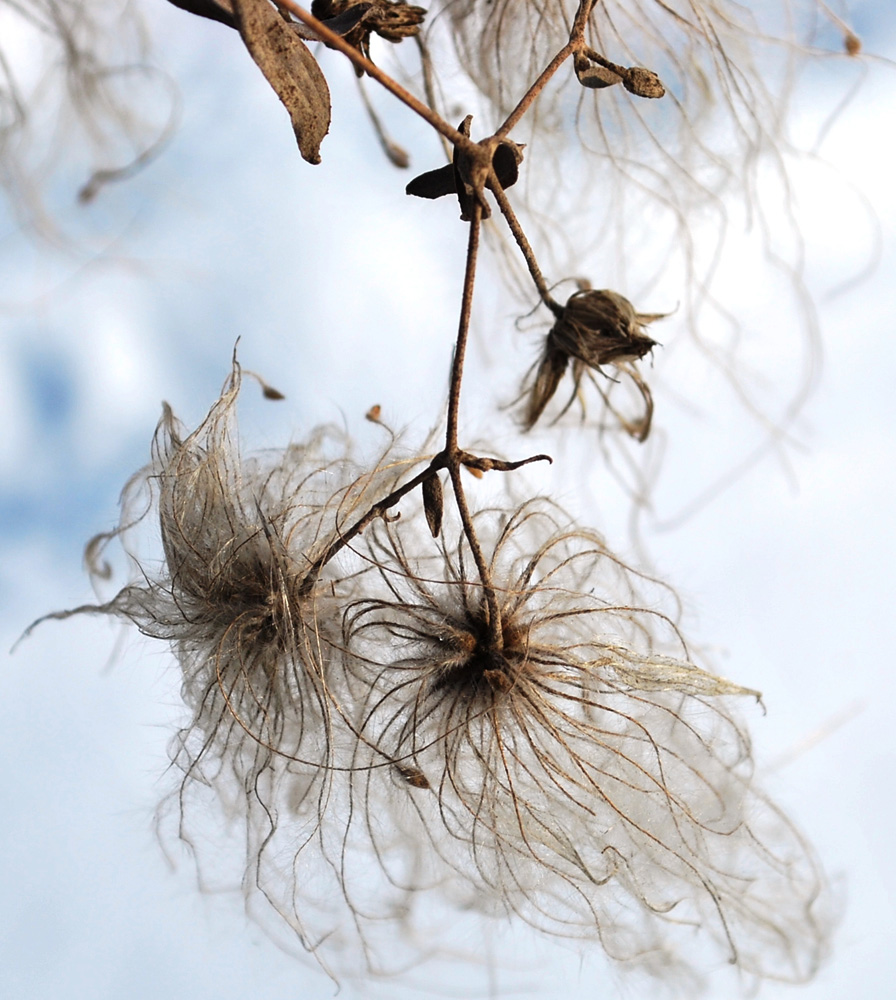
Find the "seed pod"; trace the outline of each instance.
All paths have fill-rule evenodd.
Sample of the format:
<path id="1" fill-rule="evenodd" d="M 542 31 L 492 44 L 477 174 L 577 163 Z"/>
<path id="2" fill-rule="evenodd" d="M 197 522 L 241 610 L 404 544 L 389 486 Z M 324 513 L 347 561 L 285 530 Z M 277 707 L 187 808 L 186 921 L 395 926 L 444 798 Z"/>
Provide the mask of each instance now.
<path id="1" fill-rule="evenodd" d="M 584 86 L 593 89 L 601 89 L 615 85 L 623 81 L 623 77 L 608 67 L 593 63 L 582 54 L 575 56 L 574 69 L 579 82 Z"/>
<path id="2" fill-rule="evenodd" d="M 431 789 L 430 783 L 422 771 L 415 767 L 401 764 L 396 764 L 395 769 L 402 779 L 409 785 L 415 788 L 424 789 Z"/>
<path id="3" fill-rule="evenodd" d="M 391 42 L 397 43 L 418 33 L 426 14 L 424 9 L 399 0 L 313 0 L 311 7 L 312 14 L 370 59 L 370 35 L 375 34 Z M 360 77 L 363 71 L 355 70 Z"/>

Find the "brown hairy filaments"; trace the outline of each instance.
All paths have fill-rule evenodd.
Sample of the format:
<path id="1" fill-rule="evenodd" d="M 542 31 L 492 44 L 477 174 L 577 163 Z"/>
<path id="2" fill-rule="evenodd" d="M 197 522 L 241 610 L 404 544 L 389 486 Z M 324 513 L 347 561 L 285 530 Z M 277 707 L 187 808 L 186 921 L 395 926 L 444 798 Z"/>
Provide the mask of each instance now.
<path id="1" fill-rule="evenodd" d="M 512 689 L 527 669 L 528 629 L 512 620 L 502 618 L 500 629 L 503 640 L 502 647 L 497 649 L 492 637 L 485 605 L 481 603 L 462 620 L 449 622 L 446 636 L 432 649 L 432 659 L 435 675 L 430 687 L 430 693 L 456 692 L 457 696 L 484 701 L 495 700 Z"/>
<path id="2" fill-rule="evenodd" d="M 248 539 L 223 569 L 210 580 L 203 599 L 207 604 L 210 627 L 221 632 L 221 644 L 232 634 L 239 652 L 239 664 L 250 686 L 253 674 L 263 675 L 267 682 L 274 682 L 283 667 L 282 657 L 296 642 L 296 622 L 301 616 L 301 577 L 287 567 L 274 554 L 269 540 L 259 537 Z"/>
<path id="3" fill-rule="evenodd" d="M 664 587 L 624 566 L 596 534 L 572 527 L 557 508 L 542 499 L 507 512 L 480 511 L 473 520 L 485 530 L 483 542 L 494 601 L 487 602 L 464 539 L 442 543 L 432 558 L 407 556 L 424 527 L 403 520 L 365 532 L 365 545 L 384 591 L 353 603 L 344 616 L 346 674 L 357 713 L 351 777 L 354 798 L 376 823 L 348 818 L 344 841 L 370 842 L 390 886 L 404 886 L 403 873 L 425 865 L 446 894 L 467 909 L 513 913 L 547 934 L 598 941 L 612 958 L 636 963 L 664 978 L 693 969 L 694 928 L 704 943 L 748 974 L 798 981 L 810 977 L 824 951 L 827 930 L 822 875 L 810 848 L 782 812 L 754 785 L 749 740 L 728 710 L 727 699 L 758 694 L 691 664 L 673 619 L 661 613 Z"/>

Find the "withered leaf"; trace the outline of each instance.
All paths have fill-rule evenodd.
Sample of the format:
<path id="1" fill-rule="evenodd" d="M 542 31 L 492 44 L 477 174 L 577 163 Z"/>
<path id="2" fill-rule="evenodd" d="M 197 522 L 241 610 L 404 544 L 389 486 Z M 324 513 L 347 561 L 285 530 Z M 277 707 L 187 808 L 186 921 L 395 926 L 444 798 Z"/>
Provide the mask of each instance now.
<path id="1" fill-rule="evenodd" d="M 199 16 L 218 21 L 232 28 L 237 29 L 237 23 L 230 0 L 169 0 L 170 3 L 179 8 Z"/>
<path id="2" fill-rule="evenodd" d="M 579 81 L 583 86 L 593 89 L 601 89 L 615 85 L 622 82 L 622 77 L 610 68 L 591 62 L 586 56 L 578 55 L 574 62 L 574 70 Z"/>
<path id="3" fill-rule="evenodd" d="M 330 98 L 327 83 L 316 61 L 298 34 L 266 0 L 232 0 L 241 35 L 251 55 L 289 112 L 301 155 L 310 164 L 320 163 L 319 147 L 330 126 Z"/>
<path id="4" fill-rule="evenodd" d="M 442 485 L 438 475 L 434 474 L 423 481 L 422 486 L 424 509 L 426 520 L 433 537 L 438 537 L 441 529 L 444 502 Z"/>

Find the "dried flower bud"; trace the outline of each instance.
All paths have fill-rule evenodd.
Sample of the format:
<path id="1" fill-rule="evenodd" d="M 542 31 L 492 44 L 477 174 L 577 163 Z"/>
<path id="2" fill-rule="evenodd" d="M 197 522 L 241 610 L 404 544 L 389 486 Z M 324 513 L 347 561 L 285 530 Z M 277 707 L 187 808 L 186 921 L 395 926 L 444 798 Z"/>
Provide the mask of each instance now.
<path id="1" fill-rule="evenodd" d="M 631 93 L 642 98 L 657 99 L 663 97 L 665 93 L 665 88 L 657 75 L 653 72 L 642 67 L 630 67 L 622 78 L 623 86 Z"/>
<path id="2" fill-rule="evenodd" d="M 647 416 L 629 426 L 623 423 L 632 435 L 642 440 L 649 429 L 650 399 L 649 391 L 632 365 L 657 345 L 644 331 L 643 327 L 666 314 L 639 314 L 628 300 L 614 291 L 586 289 L 576 292 L 569 299 L 547 337 L 542 358 L 537 366 L 531 387 L 524 393 L 528 398 L 523 424 L 528 430 L 536 423 L 556 391 L 569 362 L 573 361 L 573 399 L 578 392 L 582 377 L 589 371 L 601 371 L 603 366 L 613 365 L 627 372 L 637 384 L 647 408 Z"/>
<path id="3" fill-rule="evenodd" d="M 659 318 L 663 318 L 663 314 L 639 314 L 626 297 L 609 290 L 584 290 L 572 294 L 549 335 L 553 347 L 595 369 L 607 364 L 640 359 L 655 346 L 656 342 L 643 331 L 645 325 Z"/>
<path id="4" fill-rule="evenodd" d="M 422 487 L 424 510 L 428 526 L 433 537 L 438 537 L 441 529 L 444 503 L 442 483 L 437 473 L 422 481 Z"/>

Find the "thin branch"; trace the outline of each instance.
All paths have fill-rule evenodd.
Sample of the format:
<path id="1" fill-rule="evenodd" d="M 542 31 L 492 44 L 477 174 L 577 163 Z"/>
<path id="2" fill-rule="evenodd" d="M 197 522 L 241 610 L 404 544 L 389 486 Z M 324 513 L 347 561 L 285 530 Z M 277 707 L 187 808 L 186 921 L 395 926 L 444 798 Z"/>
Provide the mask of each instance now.
<path id="1" fill-rule="evenodd" d="M 577 46 L 574 42 L 570 41 L 556 55 L 523 97 L 504 122 L 495 133 L 499 137 L 503 137 L 511 131 L 532 105 L 549 81 L 564 62 L 575 50 Z"/>
<path id="2" fill-rule="evenodd" d="M 409 166 L 410 160 L 407 152 L 390 137 L 371 100 L 364 85 L 364 76 L 357 78 L 358 89 L 364 106 L 382 149 L 389 161 L 395 166 L 404 169 Z"/>
<path id="3" fill-rule="evenodd" d="M 309 593 L 324 566 L 356 537 L 375 519 L 382 516 L 406 495 L 447 465 L 445 451 L 435 456 L 427 467 L 410 480 L 394 490 L 384 498 L 370 507 L 368 511 L 344 532 L 340 532 L 338 536 L 318 558 L 314 561 L 303 579 L 300 589 L 301 594 Z"/>
<path id="4" fill-rule="evenodd" d="M 546 282 L 538 264 L 533 250 L 511 206 L 506 194 L 499 184 L 493 183 L 490 188 L 518 246 L 523 255 L 532 278 L 543 302 L 558 318 L 563 312 L 562 308 L 551 295 Z"/>
<path id="5" fill-rule="evenodd" d="M 458 413 L 464 362 L 470 322 L 482 216 L 482 207 L 479 200 L 475 198 L 469 234 L 461 309 L 450 380 L 446 435 L 446 453 L 457 456 L 458 450 Z"/>
<path id="6" fill-rule="evenodd" d="M 450 382 L 445 451 L 448 462 L 448 468 L 458 513 L 479 574 L 489 614 L 490 644 L 495 651 L 502 649 L 503 641 L 497 597 L 491 581 L 490 570 L 481 547 L 466 500 L 461 474 L 464 454 L 458 447 L 458 414 L 465 356 L 469 333 L 482 215 L 482 204 L 478 198 L 473 201 L 460 315 Z"/>
<path id="7" fill-rule="evenodd" d="M 566 59 L 584 46 L 584 34 L 591 11 L 599 0 L 581 0 L 570 32 L 569 41 L 555 56 L 532 85 L 495 134 L 499 137 L 506 136 L 525 114 Z"/>
<path id="8" fill-rule="evenodd" d="M 342 52 L 353 64 L 379 83 L 426 121 L 454 145 L 466 150 L 475 144 L 446 122 L 434 111 L 418 99 L 341 37 L 292 0 L 280 0 L 280 6 L 286 9 L 330 47 Z"/>
<path id="9" fill-rule="evenodd" d="M 413 36 L 419 52 L 422 75 L 424 94 L 431 109 L 435 110 L 439 105 L 435 88 L 435 83 L 429 50 L 422 35 L 419 33 Z M 452 148 L 443 135 L 439 134 L 448 160 L 452 159 Z"/>

